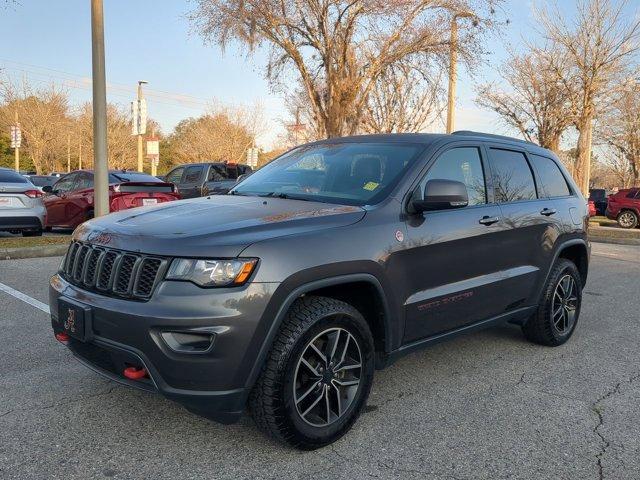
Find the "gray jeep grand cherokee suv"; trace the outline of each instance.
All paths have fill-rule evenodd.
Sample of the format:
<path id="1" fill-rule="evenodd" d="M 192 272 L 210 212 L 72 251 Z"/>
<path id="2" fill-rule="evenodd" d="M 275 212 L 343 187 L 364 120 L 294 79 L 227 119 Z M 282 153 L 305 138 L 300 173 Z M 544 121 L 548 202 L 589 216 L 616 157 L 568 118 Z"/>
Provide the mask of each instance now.
<path id="1" fill-rule="evenodd" d="M 333 442 L 351 428 L 367 401 L 375 369 L 385 368 L 400 356 L 456 335 L 507 321 L 521 325 L 526 338 L 541 345 L 558 346 L 567 341 L 577 325 L 589 259 L 587 202 L 553 153 L 524 141 L 470 132 L 450 135 L 413 134 L 366 136 L 327 140 L 296 147 L 245 179 L 228 194 L 118 212 L 78 226 L 59 272 L 51 278 L 50 300 L 53 332 L 85 365 L 117 381 L 167 396 L 196 413 L 224 423 L 236 421 L 247 407 L 260 429 L 299 448 L 313 449 Z"/>

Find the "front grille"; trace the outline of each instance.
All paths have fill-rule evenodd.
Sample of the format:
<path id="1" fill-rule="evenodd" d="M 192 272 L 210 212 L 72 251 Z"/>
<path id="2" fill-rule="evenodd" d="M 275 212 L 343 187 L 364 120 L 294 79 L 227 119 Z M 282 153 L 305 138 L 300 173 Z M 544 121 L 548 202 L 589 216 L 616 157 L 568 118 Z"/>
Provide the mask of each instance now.
<path id="1" fill-rule="evenodd" d="M 73 241 L 70 246 L 61 272 L 64 278 L 74 285 L 110 296 L 122 297 L 138 300 L 147 300 L 153 292 L 154 288 L 164 273 L 168 260 L 164 258 L 128 252 Z"/>

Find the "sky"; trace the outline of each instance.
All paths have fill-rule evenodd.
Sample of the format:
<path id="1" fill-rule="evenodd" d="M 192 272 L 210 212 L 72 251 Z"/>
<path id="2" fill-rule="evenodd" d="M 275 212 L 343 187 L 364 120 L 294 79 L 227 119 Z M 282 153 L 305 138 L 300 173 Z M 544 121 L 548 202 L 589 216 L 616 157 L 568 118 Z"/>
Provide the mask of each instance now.
<path id="1" fill-rule="evenodd" d="M 137 80 L 145 80 L 150 83 L 145 86 L 150 116 L 159 122 L 163 132 L 168 133 L 181 119 L 202 114 L 211 103 L 252 108 L 259 104 L 268 128 L 258 139 L 258 145 L 266 149 L 271 147 L 283 131 L 287 115 L 281 95 L 273 92 L 263 75 L 267 52 L 259 51 L 249 57 L 232 45 L 224 52 L 215 45 L 206 45 L 192 30 L 186 15 L 195 4 L 188 0 L 104 0 L 106 64 L 108 101 L 126 108 L 134 98 Z M 79 104 L 91 99 L 91 53 L 90 0 L 17 0 L 12 4 L 0 10 L 0 74 L 19 82 L 24 79 L 35 86 L 45 87 L 53 82 L 64 87 L 69 93 L 72 103 Z M 473 76 L 463 69 L 459 75 L 456 129 L 467 129 L 502 134 L 513 134 L 491 113 L 474 105 L 475 87 L 479 81 L 496 80 L 495 67 L 505 58 L 506 46 L 518 50 L 522 44 L 522 36 L 531 37 L 534 33 L 532 4 L 530 0 L 506 0 L 503 11 L 497 14 L 510 20 L 499 35 L 487 39 L 485 47 L 489 53 Z M 559 0 L 562 7 L 574 1 Z"/>

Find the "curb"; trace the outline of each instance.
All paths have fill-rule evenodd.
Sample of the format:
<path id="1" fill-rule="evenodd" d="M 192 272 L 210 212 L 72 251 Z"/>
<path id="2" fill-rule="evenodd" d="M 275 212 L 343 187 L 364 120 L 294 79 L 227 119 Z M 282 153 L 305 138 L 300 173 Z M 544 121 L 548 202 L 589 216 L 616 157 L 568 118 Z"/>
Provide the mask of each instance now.
<path id="1" fill-rule="evenodd" d="M 8 260 L 46 257 L 61 256 L 65 254 L 68 248 L 68 244 L 61 244 L 59 245 L 48 245 L 35 247 L 13 248 L 8 248 L 0 249 L 0 260 Z"/>
<path id="2" fill-rule="evenodd" d="M 612 244 L 625 245 L 640 246 L 640 238 L 618 238 L 609 236 L 589 235 L 589 241 L 599 243 L 605 243 Z"/>

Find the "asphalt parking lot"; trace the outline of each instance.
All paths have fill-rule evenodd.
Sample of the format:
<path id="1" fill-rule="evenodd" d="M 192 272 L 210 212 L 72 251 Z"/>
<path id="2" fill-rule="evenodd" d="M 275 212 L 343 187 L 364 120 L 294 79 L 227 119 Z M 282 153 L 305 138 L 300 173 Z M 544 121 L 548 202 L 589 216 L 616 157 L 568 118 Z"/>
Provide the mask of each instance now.
<path id="1" fill-rule="evenodd" d="M 456 339 L 405 358 L 377 374 L 366 411 L 349 434 L 332 446 L 313 452 L 297 452 L 263 437 L 248 418 L 233 426 L 224 426 L 196 417 L 170 401 L 105 380 L 77 363 L 69 352 L 53 339 L 47 313 L 0 290 L 0 479 L 89 478 L 328 478 L 513 479 L 517 478 L 558 479 L 640 478 L 640 251 L 640 247 L 594 244 L 591 270 L 577 332 L 567 345 L 554 349 L 527 344 L 516 326 L 504 326 Z M 47 303 L 47 279 L 56 269 L 60 258 L 0 261 L 0 282 L 41 302 Z"/>

